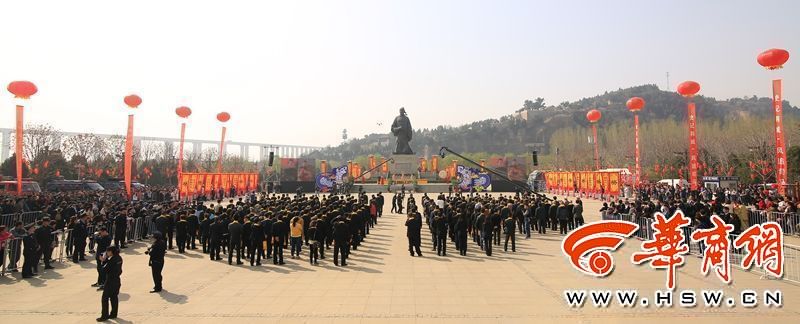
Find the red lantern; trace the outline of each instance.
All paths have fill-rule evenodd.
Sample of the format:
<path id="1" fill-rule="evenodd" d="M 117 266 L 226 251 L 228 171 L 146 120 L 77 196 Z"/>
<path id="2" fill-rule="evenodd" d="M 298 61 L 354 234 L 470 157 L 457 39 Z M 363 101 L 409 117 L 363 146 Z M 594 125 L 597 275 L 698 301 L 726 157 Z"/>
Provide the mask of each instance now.
<path id="1" fill-rule="evenodd" d="M 586 116 L 590 123 L 595 123 L 599 121 L 601 117 L 601 113 L 600 111 L 596 109 L 593 109 L 589 111 Z"/>
<path id="2" fill-rule="evenodd" d="M 14 81 L 8 84 L 7 90 L 11 93 L 17 98 L 24 99 L 29 99 L 33 95 L 37 93 L 38 89 L 32 82 L 26 81 Z"/>
<path id="3" fill-rule="evenodd" d="M 182 106 L 175 109 L 177 115 L 182 118 L 186 118 L 190 116 L 192 112 L 190 108 L 185 106 Z"/>
<path id="4" fill-rule="evenodd" d="M 680 83 L 677 88 L 677 92 L 683 96 L 686 97 L 692 97 L 700 91 L 700 87 L 699 83 L 692 81 L 686 81 L 681 83 Z"/>
<path id="5" fill-rule="evenodd" d="M 225 122 L 229 121 L 230 117 L 230 114 L 226 112 L 222 112 L 216 115 L 217 119 L 217 120 L 224 123 Z"/>
<path id="6" fill-rule="evenodd" d="M 142 100 L 138 95 L 132 94 L 125 97 L 124 96 L 124 101 L 127 106 L 131 108 L 137 108 L 142 102 Z"/>
<path id="7" fill-rule="evenodd" d="M 782 68 L 784 64 L 788 61 L 789 57 L 789 52 L 783 49 L 777 49 L 773 48 L 765 51 L 759 54 L 757 58 L 758 63 L 763 66 L 769 70 L 773 70 Z"/>
<path id="8" fill-rule="evenodd" d="M 637 112 L 641 110 L 645 105 L 645 100 L 639 97 L 632 97 L 627 101 L 626 105 L 631 112 Z"/>

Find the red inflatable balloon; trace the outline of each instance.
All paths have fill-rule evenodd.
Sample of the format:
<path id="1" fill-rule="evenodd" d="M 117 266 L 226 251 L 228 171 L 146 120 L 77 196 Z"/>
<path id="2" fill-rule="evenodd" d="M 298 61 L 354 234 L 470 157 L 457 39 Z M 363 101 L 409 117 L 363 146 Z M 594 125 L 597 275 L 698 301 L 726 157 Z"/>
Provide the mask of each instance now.
<path id="1" fill-rule="evenodd" d="M 677 92 L 683 96 L 686 97 L 691 97 L 698 93 L 700 89 L 700 87 L 699 83 L 692 81 L 687 81 L 680 83 L 677 88 Z"/>
<path id="2" fill-rule="evenodd" d="M 626 105 L 630 111 L 635 112 L 637 112 L 641 110 L 645 105 L 645 100 L 639 97 L 632 97 L 627 101 Z"/>
<path id="3" fill-rule="evenodd" d="M 181 107 L 176 108 L 176 113 L 179 117 L 183 118 L 186 118 L 190 116 L 192 112 L 190 108 L 185 106 L 181 106 Z"/>
<path id="4" fill-rule="evenodd" d="M 789 57 L 789 52 L 783 49 L 777 49 L 773 48 L 765 51 L 759 54 L 757 58 L 758 63 L 768 69 L 773 70 L 782 68 L 784 64 L 788 61 Z"/>
<path id="5" fill-rule="evenodd" d="M 14 94 L 16 98 L 29 99 L 32 95 L 36 94 L 38 90 L 36 86 L 32 82 L 26 81 L 14 81 L 8 84 L 7 90 L 11 93 Z"/>
<path id="6" fill-rule="evenodd" d="M 600 120 L 601 118 L 601 113 L 600 111 L 596 109 L 593 109 L 589 111 L 586 116 L 589 121 L 589 122 L 594 123 Z"/>
<path id="7" fill-rule="evenodd" d="M 226 112 L 222 112 L 218 114 L 217 115 L 217 120 L 221 122 L 225 122 L 229 121 L 230 117 L 230 114 Z"/>
<path id="8" fill-rule="evenodd" d="M 142 102 L 142 100 L 138 95 L 133 94 L 126 96 L 124 99 L 125 104 L 131 108 L 137 108 Z"/>

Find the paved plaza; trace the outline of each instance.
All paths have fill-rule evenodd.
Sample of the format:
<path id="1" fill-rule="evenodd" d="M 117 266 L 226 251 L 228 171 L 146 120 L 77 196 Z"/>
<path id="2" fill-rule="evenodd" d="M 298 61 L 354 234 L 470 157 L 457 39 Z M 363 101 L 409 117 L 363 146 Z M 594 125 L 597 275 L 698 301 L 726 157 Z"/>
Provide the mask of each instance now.
<path id="1" fill-rule="evenodd" d="M 632 239 L 619 251 L 612 254 L 616 262 L 616 270 L 609 278 L 597 279 L 579 273 L 571 267 L 560 251 L 561 236 L 554 232 L 527 239 L 518 236 L 517 253 L 505 252 L 496 247 L 493 257 L 486 257 L 475 244 L 470 243 L 467 257 L 461 257 L 450 243 L 448 257 L 439 257 L 433 252 L 429 233 L 423 226 L 423 257 L 409 257 L 403 215 L 389 214 L 387 205 L 386 212 L 360 248 L 352 254 L 347 267 L 334 267 L 330 250 L 318 266 L 309 266 L 307 259 L 295 260 L 287 257 L 285 266 L 277 267 L 269 262 L 260 267 L 232 266 L 222 261 L 211 261 L 197 249 L 180 256 L 175 250 L 168 251 L 164 274 L 164 293 L 149 294 L 152 284 L 144 243 L 138 243 L 123 251 L 124 260 L 119 318 L 110 322 L 127 323 L 268 323 L 272 322 L 345 323 L 391 322 L 404 323 L 478 322 L 497 323 L 661 323 L 680 321 L 691 323 L 800 323 L 800 286 L 781 281 L 761 279 L 757 274 L 734 270 L 732 285 L 724 285 L 715 276 L 703 277 L 700 273 L 700 259 L 691 255 L 678 274 L 678 289 L 723 289 L 726 294 L 736 294 L 745 289 L 780 289 L 784 295 L 783 308 L 704 307 L 688 308 L 622 307 L 595 308 L 588 305 L 578 309 L 567 307 L 563 295 L 564 289 L 636 289 L 645 294 L 664 289 L 665 272 L 632 265 L 628 260 L 632 251 L 639 250 L 640 240 Z M 89 323 L 99 316 L 100 293 L 90 286 L 96 277 L 94 261 L 79 264 L 63 263 L 33 279 L 21 280 L 17 274 L 0 278 L 0 323 Z M 587 221 L 599 220 L 599 201 L 585 201 Z"/>

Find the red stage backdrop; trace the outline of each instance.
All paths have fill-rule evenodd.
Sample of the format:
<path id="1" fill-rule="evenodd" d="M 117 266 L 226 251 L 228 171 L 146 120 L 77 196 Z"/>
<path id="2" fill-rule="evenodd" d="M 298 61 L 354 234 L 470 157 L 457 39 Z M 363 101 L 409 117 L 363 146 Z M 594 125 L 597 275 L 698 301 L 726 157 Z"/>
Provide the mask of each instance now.
<path id="1" fill-rule="evenodd" d="M 180 176 L 180 196 L 190 200 L 201 194 L 207 193 L 214 189 L 222 188 L 227 195 L 230 191 L 231 187 L 235 187 L 237 194 L 243 194 L 258 190 L 258 173 L 182 173 Z"/>
<path id="2" fill-rule="evenodd" d="M 577 191 L 589 194 L 602 193 L 609 195 L 620 195 L 622 183 L 622 178 L 620 172 L 596 172 L 588 171 L 576 172 L 567 171 L 563 172 L 545 172 L 546 187 L 550 190 Z"/>
<path id="3" fill-rule="evenodd" d="M 297 165 L 297 181 L 307 181 L 305 182 L 315 181 L 315 171 L 316 159 L 308 158 L 299 158 Z"/>

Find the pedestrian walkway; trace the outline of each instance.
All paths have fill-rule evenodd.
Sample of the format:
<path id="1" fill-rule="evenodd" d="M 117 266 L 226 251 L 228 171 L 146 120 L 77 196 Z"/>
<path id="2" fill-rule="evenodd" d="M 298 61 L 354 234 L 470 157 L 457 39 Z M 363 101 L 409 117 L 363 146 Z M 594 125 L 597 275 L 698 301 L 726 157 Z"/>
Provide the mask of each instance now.
<path id="1" fill-rule="evenodd" d="M 596 289 L 627 288 L 650 294 L 664 288 L 665 272 L 632 265 L 628 260 L 632 251 L 638 250 L 640 241 L 632 239 L 614 255 L 617 267 L 609 279 L 595 279 L 574 271 L 560 251 L 561 236 L 553 232 L 528 239 L 518 236 L 516 253 L 502 252 L 502 246 L 495 246 L 492 257 L 486 257 L 470 239 L 467 256 L 459 256 L 451 243 L 446 257 L 436 256 L 427 227 L 423 226 L 423 257 L 408 256 L 403 215 L 385 213 L 359 249 L 353 252 L 347 267 L 333 267 L 331 249 L 317 267 L 308 264 L 308 250 L 304 246 L 303 259 L 285 258 L 286 266 L 278 267 L 268 263 L 261 267 L 231 266 L 222 261 L 213 262 L 195 249 L 182 256 L 175 250 L 168 251 L 164 273 L 164 293 L 148 294 L 152 284 L 144 243 L 138 243 L 123 251 L 124 261 L 118 323 L 220 323 L 224 321 L 239 323 L 305 322 L 312 323 L 407 323 L 476 322 L 499 323 L 673 323 L 677 321 L 715 323 L 750 322 L 797 323 L 800 318 L 800 287 L 775 280 L 763 280 L 757 275 L 734 269 L 734 284 L 722 285 L 717 278 L 700 276 L 700 259 L 691 256 L 678 274 L 679 289 L 719 289 L 732 293 L 745 289 L 780 289 L 784 294 L 784 305 L 781 309 L 757 308 L 678 308 L 658 309 L 650 307 L 596 309 L 588 306 L 580 309 L 569 308 L 564 301 L 564 289 Z M 63 264 L 35 279 L 21 281 L 17 275 L 0 279 L 0 323 L 89 323 L 99 315 L 100 294 L 90 287 L 96 276 L 93 263 L 86 262 L 79 265 Z M 599 220 L 600 202 L 585 201 L 587 221 Z"/>

